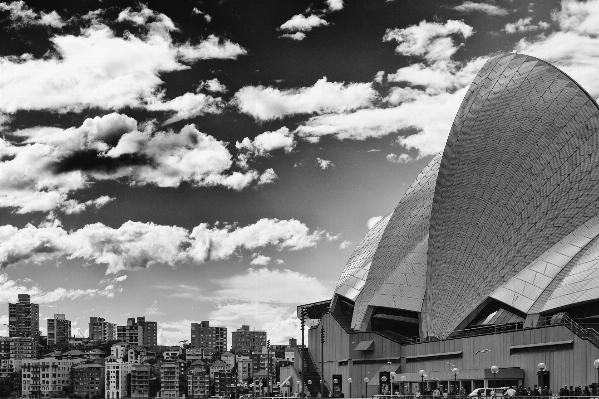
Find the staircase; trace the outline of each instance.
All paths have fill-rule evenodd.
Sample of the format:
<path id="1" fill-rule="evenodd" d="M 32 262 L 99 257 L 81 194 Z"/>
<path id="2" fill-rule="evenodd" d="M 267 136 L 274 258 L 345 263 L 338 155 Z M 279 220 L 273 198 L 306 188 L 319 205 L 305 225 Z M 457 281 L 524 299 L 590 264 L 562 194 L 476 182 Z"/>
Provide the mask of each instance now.
<path id="1" fill-rule="evenodd" d="M 307 394 L 311 397 L 316 397 L 320 391 L 320 383 L 321 379 L 320 374 L 307 348 L 303 348 L 303 350 L 301 350 L 301 354 L 304 359 L 305 363 L 305 368 L 306 372 L 304 380 L 309 393 Z M 329 390 L 327 384 L 325 384 L 324 389 L 324 397 L 329 397 Z M 311 380 L 311 384 L 307 382 Z"/>
<path id="2" fill-rule="evenodd" d="M 562 325 L 566 327 L 580 338 L 586 340 L 590 341 L 593 345 L 599 348 L 599 333 L 595 329 L 591 328 L 585 328 L 581 326 L 576 322 L 566 313 L 559 313 L 552 316 L 545 317 L 541 317 L 538 322 L 537 326 L 558 325 Z"/>

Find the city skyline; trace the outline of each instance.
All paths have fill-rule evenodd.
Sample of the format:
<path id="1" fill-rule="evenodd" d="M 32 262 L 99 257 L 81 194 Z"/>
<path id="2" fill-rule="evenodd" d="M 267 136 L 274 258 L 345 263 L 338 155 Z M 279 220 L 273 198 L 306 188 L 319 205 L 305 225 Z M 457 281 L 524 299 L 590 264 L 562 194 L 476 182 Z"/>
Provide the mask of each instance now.
<path id="1" fill-rule="evenodd" d="M 596 100 L 599 96 L 599 37 L 599 1 L 508 2 L 434 1 L 425 2 L 328 0 L 295 2 L 161 2 L 22 2 L 0 2 L 0 26 L 7 39 L 0 44 L 0 325 L 0 336 L 8 336 L 8 303 L 27 292 L 39 306 L 40 328 L 56 313 L 65 313 L 74 334 L 86 334 L 89 317 L 103 317 L 109 322 L 124 326 L 128 317 L 144 316 L 158 323 L 158 344 L 176 344 L 190 335 L 190 324 L 207 320 L 231 332 L 245 324 L 266 332 L 274 345 L 301 336 L 295 306 L 331 298 L 336 281 L 356 245 L 374 222 L 391 211 L 415 177 L 445 145 L 454 116 L 472 79 L 492 52 L 516 51 L 551 62 L 573 78 Z"/>

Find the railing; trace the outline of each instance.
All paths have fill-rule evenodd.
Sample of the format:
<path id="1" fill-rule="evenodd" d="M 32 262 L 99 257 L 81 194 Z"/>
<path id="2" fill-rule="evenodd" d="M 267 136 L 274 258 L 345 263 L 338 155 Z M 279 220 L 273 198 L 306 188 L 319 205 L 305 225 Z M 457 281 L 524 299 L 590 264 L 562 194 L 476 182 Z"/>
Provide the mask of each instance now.
<path id="1" fill-rule="evenodd" d="M 560 398 L 579 399 L 599 399 L 599 394 L 587 396 L 583 395 L 567 396 L 561 396 L 556 394 L 536 396 L 509 396 L 500 393 L 496 396 L 478 396 L 443 394 L 439 397 L 436 397 L 432 395 L 421 395 L 417 394 L 399 395 L 373 395 L 372 399 L 433 399 L 442 398 L 457 399 L 480 398 L 491 398 L 489 399 L 498 398 L 523 399 L 539 398 L 538 399 Z"/>
<path id="2" fill-rule="evenodd" d="M 552 316 L 542 317 L 538 320 L 537 327 L 541 327 L 551 325 L 561 325 L 565 326 L 582 339 L 590 340 L 595 346 L 599 347 L 599 333 L 595 330 L 591 328 L 585 328 L 581 326 L 576 322 L 566 313 L 559 313 Z"/>

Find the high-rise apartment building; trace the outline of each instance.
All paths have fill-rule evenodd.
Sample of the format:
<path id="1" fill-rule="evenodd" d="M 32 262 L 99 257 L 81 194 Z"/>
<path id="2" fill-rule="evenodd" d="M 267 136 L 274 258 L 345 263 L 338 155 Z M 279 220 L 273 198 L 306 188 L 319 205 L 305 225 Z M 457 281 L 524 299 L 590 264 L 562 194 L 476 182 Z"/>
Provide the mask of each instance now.
<path id="1" fill-rule="evenodd" d="M 235 353 L 248 353 L 261 351 L 263 346 L 266 346 L 267 342 L 267 338 L 266 331 L 251 331 L 249 325 L 241 325 L 243 326 L 232 333 L 232 348 Z"/>
<path id="2" fill-rule="evenodd" d="M 39 336 L 39 305 L 31 303 L 29 294 L 18 294 L 18 303 L 9 303 L 9 337 L 32 337 L 37 339 Z"/>
<path id="3" fill-rule="evenodd" d="M 220 327 L 210 326 L 209 321 L 203 321 L 200 323 L 191 323 L 191 338 L 190 343 L 192 348 L 205 349 L 214 349 L 219 354 L 224 353 L 227 349 L 227 327 Z"/>
<path id="4" fill-rule="evenodd" d="M 132 398 L 148 398 L 149 394 L 151 374 L 151 364 L 133 364 L 131 367 L 131 390 L 130 388 Z"/>
<path id="5" fill-rule="evenodd" d="M 104 342 L 108 341 L 117 340 L 117 324 L 107 322 L 104 318 L 100 317 L 90 317 L 89 326 L 89 337 L 91 340 L 95 340 Z"/>
<path id="6" fill-rule="evenodd" d="M 47 342 L 49 346 L 53 346 L 61 344 L 67 344 L 71 334 L 71 321 L 67 320 L 64 314 L 54 314 L 54 319 L 47 319 Z"/>
<path id="7" fill-rule="evenodd" d="M 117 327 L 117 340 L 128 343 L 128 344 L 144 346 L 157 346 L 157 322 L 146 321 L 144 317 L 137 317 L 137 319 L 133 318 L 127 318 L 127 325 Z"/>

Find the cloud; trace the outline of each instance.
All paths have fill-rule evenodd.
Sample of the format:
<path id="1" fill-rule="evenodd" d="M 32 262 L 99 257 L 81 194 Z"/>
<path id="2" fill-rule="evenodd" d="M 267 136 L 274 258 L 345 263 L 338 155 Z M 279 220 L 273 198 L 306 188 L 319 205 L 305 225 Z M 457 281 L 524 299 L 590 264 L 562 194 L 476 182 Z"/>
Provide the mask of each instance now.
<path id="1" fill-rule="evenodd" d="M 280 30 L 293 31 L 302 31 L 304 32 L 311 31 L 313 28 L 321 26 L 327 26 L 330 24 L 325 20 L 316 15 L 311 15 L 307 17 L 303 15 L 299 14 L 294 16 L 289 20 L 281 25 L 278 29 Z"/>
<path id="2" fill-rule="evenodd" d="M 397 54 L 408 56 L 417 56 L 425 58 L 428 62 L 444 59 L 449 59 L 458 49 L 462 45 L 458 45 L 454 42 L 453 37 L 461 37 L 465 39 L 471 36 L 474 32 L 473 28 L 461 21 L 449 20 L 445 23 L 429 22 L 423 20 L 417 25 L 412 25 L 406 28 L 387 29 L 383 41 L 397 41 L 399 44 L 395 50 Z"/>
<path id="3" fill-rule="evenodd" d="M 393 153 L 389 153 L 386 157 L 387 160 L 393 163 L 406 163 L 412 160 L 413 160 L 408 154 L 404 153 L 397 155 Z"/>
<path id="4" fill-rule="evenodd" d="M 294 251 L 314 247 L 324 238 L 326 232 L 318 230 L 311 232 L 306 225 L 296 220 L 262 219 L 255 223 L 242 227 L 226 224 L 220 227 L 202 223 L 190 232 L 181 227 L 129 221 L 117 228 L 113 228 L 100 223 L 89 224 L 77 230 L 67 231 L 56 221 L 44 224 L 37 227 L 29 224 L 20 229 L 11 225 L 0 226 L 0 267 L 26 262 L 40 263 L 61 258 L 82 259 L 92 263 L 107 265 L 107 274 L 114 274 L 122 271 L 145 268 L 157 264 L 174 265 L 190 262 L 196 264 L 227 259 L 235 255 L 240 255 L 242 250 L 254 251 L 260 248 L 273 247 L 277 249 Z M 122 281 L 115 278 L 111 284 Z"/>
<path id="5" fill-rule="evenodd" d="M 266 155 L 275 150 L 283 149 L 288 153 L 294 149 L 296 143 L 293 132 L 292 134 L 287 127 L 283 127 L 275 131 L 261 133 L 252 140 L 246 137 L 240 142 L 236 142 L 236 148 L 240 151 L 250 154 L 262 156 Z"/>
<path id="6" fill-rule="evenodd" d="M 339 248 L 341 249 L 345 249 L 352 245 L 352 242 L 347 240 L 344 240 L 344 241 L 340 243 Z"/>
<path id="7" fill-rule="evenodd" d="M 334 165 L 332 162 L 332 161 L 319 158 L 317 158 L 316 161 L 317 165 L 323 170 L 325 170 L 329 168 L 330 167 L 334 167 Z"/>
<path id="8" fill-rule="evenodd" d="M 527 32 L 539 30 L 543 30 L 549 28 L 549 24 L 545 22 L 541 21 L 536 25 L 531 23 L 533 17 L 527 17 L 525 18 L 521 18 L 517 21 L 513 23 L 507 23 L 504 28 L 505 32 L 510 34 Z"/>
<path id="9" fill-rule="evenodd" d="M 507 10 L 499 6 L 494 5 L 480 2 L 481 3 L 477 3 L 470 1 L 466 1 L 458 6 L 453 7 L 454 10 L 460 11 L 466 13 L 481 12 L 489 15 L 496 16 L 503 16 L 508 14 Z"/>
<path id="10" fill-rule="evenodd" d="M 183 63 L 192 63 L 202 59 L 234 59 L 248 51 L 227 39 L 222 39 L 212 35 L 196 44 L 187 43 L 177 44 L 173 42 L 169 32 L 177 29 L 170 19 L 143 6 L 142 11 L 134 12 L 128 9 L 119 14 L 119 19 L 141 25 L 140 29 L 149 29 L 146 34 L 135 35 L 130 33 L 121 37 L 116 36 L 112 29 L 97 21 L 88 28 L 83 28 L 80 35 L 57 35 L 50 38 L 54 49 L 51 55 L 37 60 L 30 55 L 0 57 L 0 112 L 13 113 L 19 110 L 34 110 L 79 111 L 91 107 L 115 110 L 127 107 L 145 108 L 144 100 L 150 92 L 156 91 L 163 83 L 160 77 L 162 73 L 178 71 L 190 68 Z M 155 21 L 144 25 L 150 17 Z M 56 20 L 52 15 L 48 20 Z"/>
<path id="11" fill-rule="evenodd" d="M 326 2 L 328 6 L 330 11 L 338 11 L 344 8 L 344 4 L 343 0 L 326 0 Z"/>
<path id="12" fill-rule="evenodd" d="M 261 174 L 254 170 L 248 170 L 244 172 L 230 171 L 235 165 L 227 144 L 197 130 L 194 125 L 186 125 L 179 131 L 155 131 L 153 124 L 147 124 L 142 131 L 138 130 L 137 121 L 125 115 L 113 113 L 104 116 L 86 119 L 80 127 L 64 129 L 49 127 L 37 127 L 21 130 L 13 133 L 19 142 L 10 142 L 0 137 L 0 207 L 17 208 L 19 213 L 50 210 L 60 208 L 67 213 L 78 213 L 90 207 L 102 207 L 113 199 L 105 196 L 83 203 L 67 199 L 70 193 L 90 186 L 97 180 L 122 180 L 134 185 L 150 184 L 162 187 L 178 187 L 183 181 L 199 187 L 220 186 L 240 190 L 255 182 L 259 185 L 272 182 L 277 176 L 271 168 Z"/>
<path id="13" fill-rule="evenodd" d="M 272 87 L 256 86 L 247 86 L 240 89 L 235 95 L 235 101 L 241 112 L 248 114 L 259 120 L 266 120 L 279 119 L 289 115 L 311 113 L 342 112 L 359 108 L 367 105 L 377 96 L 377 92 L 373 89 L 370 83 L 351 83 L 347 85 L 341 82 L 330 82 L 324 77 L 316 82 L 313 86 L 295 89 L 281 90 Z"/>
<path id="14" fill-rule="evenodd" d="M 162 315 L 165 313 L 158 310 L 157 301 L 155 299 L 153 305 L 147 308 L 146 307 L 145 314 L 148 315 Z"/>
<path id="15" fill-rule="evenodd" d="M 211 22 L 212 18 L 210 15 L 201 11 L 195 7 L 194 7 L 192 11 L 192 15 L 201 15 L 207 23 Z"/>
<path id="16" fill-rule="evenodd" d="M 4 11 L 9 12 L 9 18 L 11 19 L 13 28 L 18 28 L 26 26 L 46 26 L 56 28 L 62 28 L 65 24 L 65 23 L 57 12 L 53 11 L 47 14 L 42 11 L 42 12 L 38 14 L 29 8 L 24 1 L 14 1 L 10 3 L 0 3 L 0 11 Z"/>
<path id="17" fill-rule="evenodd" d="M 225 85 L 224 85 L 216 78 L 214 78 L 209 80 L 203 81 L 201 81 L 199 87 L 198 86 L 198 91 L 204 89 L 210 92 L 216 92 L 225 93 L 228 91 Z"/>
<path id="18" fill-rule="evenodd" d="M 43 291 L 37 285 L 31 286 L 24 285 L 24 281 L 18 280 L 13 280 L 6 274 L 0 274 L 0 303 L 16 302 L 18 295 L 26 293 L 32 295 L 32 302 L 46 304 L 69 299 L 71 300 L 84 298 L 88 299 L 101 297 L 112 298 L 115 294 L 123 291 L 122 287 L 112 284 L 105 285 L 101 283 L 102 287 L 94 289 L 70 289 L 59 287 L 51 291 Z"/>
<path id="19" fill-rule="evenodd" d="M 185 93 L 185 94 L 167 101 L 163 100 L 163 95 L 153 96 L 146 107 L 149 111 L 174 111 L 175 115 L 166 120 L 163 125 L 168 125 L 181 120 L 191 119 L 202 115 L 208 113 L 216 114 L 222 112 L 224 105 L 221 98 L 215 98 L 211 96 L 200 93 Z"/>
<path id="20" fill-rule="evenodd" d="M 586 2 L 578 2 L 566 0 L 561 2 L 561 9 L 552 11 L 552 19 L 560 29 L 547 35 L 541 35 L 530 38 L 523 38 L 516 45 L 516 51 L 538 57 L 557 66 L 574 79 L 592 95 L 595 99 L 599 98 L 599 76 L 596 72 L 599 67 L 599 0 L 593 0 Z"/>
<path id="21" fill-rule="evenodd" d="M 367 226 L 369 230 L 377 224 L 383 217 L 384 216 L 375 216 L 368 219 L 367 224 Z"/>
<path id="22" fill-rule="evenodd" d="M 301 32 L 296 32 L 292 34 L 291 33 L 280 35 L 279 38 L 287 38 L 296 41 L 302 41 L 306 37 L 305 33 Z"/>
<path id="23" fill-rule="evenodd" d="M 271 259 L 270 257 L 266 256 L 257 253 L 253 253 L 255 254 L 252 254 L 252 261 L 249 263 L 252 265 L 257 265 L 264 266 L 270 263 Z"/>

